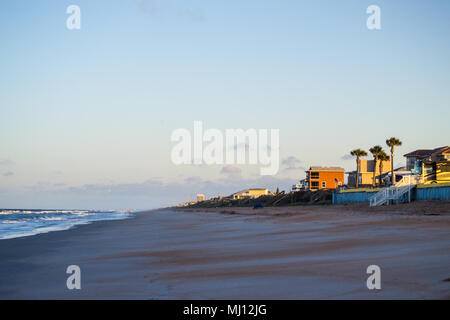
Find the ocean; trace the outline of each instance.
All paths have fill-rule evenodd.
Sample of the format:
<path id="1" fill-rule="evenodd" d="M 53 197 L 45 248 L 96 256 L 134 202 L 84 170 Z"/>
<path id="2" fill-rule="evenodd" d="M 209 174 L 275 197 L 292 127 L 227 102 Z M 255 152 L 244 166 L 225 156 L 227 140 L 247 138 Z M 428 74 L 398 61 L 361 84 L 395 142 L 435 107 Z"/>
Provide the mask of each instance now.
<path id="1" fill-rule="evenodd" d="M 0 239 L 9 239 L 30 236 L 38 234 L 69 229 L 77 225 L 86 224 L 96 221 L 105 220 L 115 220 L 126 219 L 133 215 L 126 211 L 107 211 L 85 210 L 50 210 L 28 209 L 0 209 Z"/>

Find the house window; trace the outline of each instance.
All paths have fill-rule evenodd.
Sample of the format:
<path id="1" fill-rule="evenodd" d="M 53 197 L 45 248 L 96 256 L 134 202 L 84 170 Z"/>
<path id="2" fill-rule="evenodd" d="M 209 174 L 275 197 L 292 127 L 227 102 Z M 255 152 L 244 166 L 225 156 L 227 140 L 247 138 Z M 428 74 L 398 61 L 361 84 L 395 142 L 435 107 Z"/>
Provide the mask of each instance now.
<path id="1" fill-rule="evenodd" d="M 311 179 L 319 179 L 319 172 L 311 172 Z"/>
<path id="2" fill-rule="evenodd" d="M 311 189 L 318 189 L 319 187 L 319 183 L 318 181 L 314 181 L 312 182 L 311 183 Z"/>
<path id="3" fill-rule="evenodd" d="M 415 169 L 414 168 L 415 165 L 416 159 L 412 157 L 408 157 L 407 160 L 407 170 Z"/>
<path id="4" fill-rule="evenodd" d="M 326 188 L 326 183 L 324 180 L 322 183 L 322 188 Z"/>

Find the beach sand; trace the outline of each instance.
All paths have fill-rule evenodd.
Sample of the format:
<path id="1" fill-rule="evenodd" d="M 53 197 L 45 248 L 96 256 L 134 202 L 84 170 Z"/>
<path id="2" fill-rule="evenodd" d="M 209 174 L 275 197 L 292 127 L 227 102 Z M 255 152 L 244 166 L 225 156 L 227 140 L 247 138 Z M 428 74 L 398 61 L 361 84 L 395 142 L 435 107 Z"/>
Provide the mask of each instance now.
<path id="1" fill-rule="evenodd" d="M 96 222 L 69 230 L 10 240 L 0 240 L 0 299 L 450 299 L 450 202 L 416 202 L 416 203 L 370 209 L 367 205 L 282 207 L 256 210 L 248 208 L 226 208 L 195 210 L 167 209 L 140 213 L 128 220 Z M 382 290 L 369 291 L 366 286 L 368 265 L 380 265 Z M 70 265 L 78 265 L 81 269 L 81 290 L 68 290 L 66 268 Z"/>

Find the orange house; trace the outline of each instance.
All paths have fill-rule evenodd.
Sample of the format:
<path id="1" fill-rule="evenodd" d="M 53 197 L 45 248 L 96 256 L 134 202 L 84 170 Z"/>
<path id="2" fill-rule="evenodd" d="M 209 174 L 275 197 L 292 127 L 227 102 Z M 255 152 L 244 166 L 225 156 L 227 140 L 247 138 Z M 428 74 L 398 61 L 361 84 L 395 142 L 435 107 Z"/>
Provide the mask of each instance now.
<path id="1" fill-rule="evenodd" d="M 335 189 L 339 186 L 344 185 L 344 177 L 345 169 L 338 167 L 322 167 L 314 166 L 309 169 L 306 173 L 307 190 L 311 191 L 315 191 L 325 189 Z"/>

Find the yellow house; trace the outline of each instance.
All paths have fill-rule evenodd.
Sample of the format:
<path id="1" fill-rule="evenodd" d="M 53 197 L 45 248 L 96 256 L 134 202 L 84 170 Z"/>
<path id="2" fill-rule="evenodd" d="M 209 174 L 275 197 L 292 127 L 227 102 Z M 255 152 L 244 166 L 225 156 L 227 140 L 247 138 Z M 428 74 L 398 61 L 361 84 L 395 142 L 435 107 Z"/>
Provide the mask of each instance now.
<path id="1" fill-rule="evenodd" d="M 434 149 L 419 149 L 404 155 L 407 160 L 407 170 L 411 170 L 416 174 L 421 176 L 421 182 L 426 184 L 435 183 L 446 183 L 450 182 L 450 146 L 445 146 Z"/>
<path id="2" fill-rule="evenodd" d="M 235 200 L 239 199 L 252 198 L 258 198 L 265 195 L 269 195 L 270 193 L 268 189 L 264 189 L 257 188 L 253 189 L 247 189 L 236 193 L 232 195 L 232 198 Z"/>
<path id="3" fill-rule="evenodd" d="M 374 169 L 376 170 L 375 179 L 377 184 L 380 176 L 380 161 L 378 161 L 375 169 L 375 160 L 362 159 L 360 162 L 360 168 L 359 185 L 373 185 L 373 177 Z M 352 171 L 354 172 L 350 172 L 348 179 L 348 186 L 356 186 L 356 171 Z M 385 174 L 391 171 L 391 165 L 390 161 L 383 161 L 381 175 Z"/>

